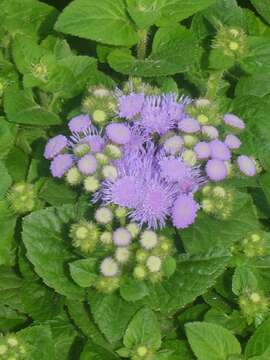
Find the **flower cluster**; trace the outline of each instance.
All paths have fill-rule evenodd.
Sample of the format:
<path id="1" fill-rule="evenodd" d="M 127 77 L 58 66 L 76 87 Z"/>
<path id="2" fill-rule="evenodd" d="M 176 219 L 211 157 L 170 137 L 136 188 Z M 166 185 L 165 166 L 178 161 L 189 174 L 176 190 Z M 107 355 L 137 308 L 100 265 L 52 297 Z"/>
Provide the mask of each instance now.
<path id="1" fill-rule="evenodd" d="M 27 358 L 27 353 L 26 346 L 21 342 L 23 341 L 19 340 L 15 334 L 8 334 L 4 336 L 2 334 L 0 337 L 0 359 L 2 360 L 11 359 L 15 359 L 22 360 Z"/>
<path id="2" fill-rule="evenodd" d="M 239 297 L 239 305 L 242 312 L 247 321 L 248 324 L 255 322 L 256 325 L 259 325 L 268 314 L 270 309 L 269 304 L 269 300 L 267 296 L 261 292 L 248 289 Z"/>
<path id="3" fill-rule="evenodd" d="M 83 184 L 85 190 L 94 194 L 91 201 L 106 205 L 116 205 L 125 209 L 131 221 L 138 223 L 141 228 L 145 224 L 150 230 L 164 227 L 167 220 L 171 221 L 176 228 L 187 228 L 194 222 L 201 204 L 198 201 L 196 193 L 200 191 L 205 184 L 215 184 L 224 180 L 228 177 L 243 175 L 252 176 L 256 175 L 256 165 L 253 159 L 245 155 L 235 155 L 242 143 L 236 134 L 245 128 L 244 122 L 237 116 L 229 113 L 222 116 L 215 105 L 206 99 L 193 100 L 186 98 L 180 98 L 174 94 L 147 95 L 142 91 L 116 92 L 113 102 L 111 96 L 95 89 L 97 99 L 109 98 L 113 105 L 114 116 L 111 122 L 97 130 L 88 115 L 80 115 L 73 118 L 68 124 L 71 136 L 58 135 L 48 141 L 45 150 L 45 157 L 51 160 L 51 171 L 53 176 L 60 178 L 65 176 L 68 183 L 72 185 Z M 216 213 L 215 209 L 210 211 L 206 198 L 201 206 L 210 213 Z M 224 193 L 228 203 L 232 203 L 232 195 L 228 192 Z M 218 191 L 218 186 L 214 192 Z"/>
<path id="4" fill-rule="evenodd" d="M 245 237 L 231 247 L 231 252 L 234 254 L 244 254 L 249 258 L 259 257 L 268 255 L 270 252 L 270 238 L 267 232 L 266 232 L 262 230 L 256 230 L 258 231 L 253 231 L 246 234 Z"/>

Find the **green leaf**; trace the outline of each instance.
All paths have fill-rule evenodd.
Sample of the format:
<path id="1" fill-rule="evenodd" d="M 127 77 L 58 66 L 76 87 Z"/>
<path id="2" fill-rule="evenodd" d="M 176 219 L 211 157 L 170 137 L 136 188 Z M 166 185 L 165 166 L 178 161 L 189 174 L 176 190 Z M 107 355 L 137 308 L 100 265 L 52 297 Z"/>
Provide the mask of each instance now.
<path id="1" fill-rule="evenodd" d="M 113 343 L 121 339 L 131 318 L 138 309 L 139 305 L 136 303 L 127 302 L 123 300 L 120 296 L 115 293 L 114 294 L 106 295 L 93 292 L 89 292 L 89 302 L 94 319 L 96 323 L 101 331 L 105 336 L 110 343 Z"/>
<path id="2" fill-rule="evenodd" d="M 104 43 L 114 45 L 124 45 L 128 46 L 133 45 L 137 42 L 137 35 L 134 27 L 132 23 L 129 19 L 125 11 L 125 5 L 123 0 L 104 0 L 101 2 L 97 0 L 75 0 L 68 6 L 64 10 L 60 16 L 55 26 L 56 30 L 61 32 Z"/>
<path id="3" fill-rule="evenodd" d="M 143 308 L 136 313 L 129 324 L 127 329 L 125 333 L 123 342 L 125 346 L 130 349 L 136 349 L 138 346 L 143 345 L 152 349 L 155 350 L 159 349 L 161 345 L 161 336 L 160 325 L 153 311 L 148 308 Z"/>
<path id="4" fill-rule="evenodd" d="M 13 1 L 6 0 L 2 0 L 0 6 L 0 14 L 1 25 L 9 32 L 13 35 L 17 33 L 21 33 L 25 34 L 30 35 L 36 38 L 41 35 L 50 31 L 56 18 L 58 11 L 54 8 L 44 3 L 34 0 L 11 0 Z"/>
<path id="5" fill-rule="evenodd" d="M 160 17 L 161 13 L 162 6 L 165 1 L 163 0 L 127 0 L 127 9 L 130 15 L 135 22 L 138 27 L 141 28 L 147 28 L 154 24 L 159 17 Z"/>
<path id="6" fill-rule="evenodd" d="M 185 360 L 194 360 L 194 357 L 191 351 L 187 342 L 182 340 L 168 340 L 163 342 L 162 347 L 171 351 L 173 352 L 169 355 L 168 360 L 180 360 L 178 359 Z"/>
<path id="7" fill-rule="evenodd" d="M 237 84 L 235 91 L 236 96 L 241 96 L 250 95 L 254 96 L 263 97 L 268 94 L 270 93 L 270 85 L 268 80 L 267 82 L 267 78 L 264 73 L 260 73 L 258 74 L 254 74 L 251 76 L 245 76 L 241 77 Z"/>
<path id="8" fill-rule="evenodd" d="M 249 40 L 249 51 L 247 55 L 241 62 L 242 68 L 247 72 L 251 74 L 257 74 L 262 72 L 269 73 L 270 71 L 270 49 L 269 38 L 265 36 L 266 37 L 257 37 L 253 36 L 248 38 Z"/>
<path id="9" fill-rule="evenodd" d="M 251 0 L 252 5 L 253 5 L 260 15 L 270 24 L 270 0 Z"/>
<path id="10" fill-rule="evenodd" d="M 262 188 L 269 204 L 270 204 L 270 173 L 268 172 L 267 172 L 260 177 L 259 181 Z"/>
<path id="11" fill-rule="evenodd" d="M 64 204 L 71 204 L 75 203 L 77 196 L 76 192 L 72 190 L 69 186 L 64 183 L 60 183 L 50 178 L 48 178 L 44 183 L 39 192 L 39 197 L 43 200 L 44 200 L 49 204 L 53 206 L 58 206 Z"/>
<path id="12" fill-rule="evenodd" d="M 31 360 L 42 360 L 55 359 L 54 345 L 53 341 L 52 334 L 50 327 L 45 325 L 37 325 L 35 326 L 30 326 L 24 329 L 17 333 L 18 337 L 20 338 L 29 345 L 30 352 L 27 354 Z"/>
<path id="13" fill-rule="evenodd" d="M 97 344 L 95 344 L 90 341 L 89 340 L 86 344 L 80 357 L 80 360 L 115 360 L 120 359 L 120 358 L 110 351 Z"/>
<path id="14" fill-rule="evenodd" d="M 169 277 L 173 275 L 176 269 L 177 264 L 176 263 L 175 259 L 171 256 L 167 256 L 162 265 L 162 269 L 166 277 Z"/>
<path id="15" fill-rule="evenodd" d="M 240 344 L 236 338 L 226 329 L 218 325 L 214 324 L 199 322 L 193 322 L 195 323 L 190 323 L 185 326 L 186 331 L 189 343 L 193 351 L 199 360 L 228 360 L 230 355 L 237 355 L 241 354 L 241 348 Z"/>
<path id="16" fill-rule="evenodd" d="M 239 193 L 235 209 L 230 219 L 226 221 L 221 221 L 202 213 L 198 217 L 194 225 L 186 230 L 182 231 L 180 233 L 186 249 L 190 253 L 194 253 L 206 251 L 210 248 L 215 247 L 227 248 L 234 242 L 242 238 L 243 234 L 243 228 L 247 231 L 251 231 L 258 228 L 258 222 L 252 200 L 248 195 Z"/>
<path id="17" fill-rule="evenodd" d="M 7 267 L 1 266 L 0 269 L 0 305 L 8 305 L 9 307 L 22 313 L 24 312 L 24 308 L 21 299 L 22 283 L 22 279 L 18 277 L 12 269 Z"/>
<path id="18" fill-rule="evenodd" d="M 120 293 L 124 300 L 129 301 L 136 301 L 141 299 L 147 295 L 148 295 L 149 291 L 147 286 L 144 282 L 140 281 L 137 280 L 131 277 L 126 277 L 121 285 L 120 289 Z"/>
<path id="19" fill-rule="evenodd" d="M 96 269 L 96 259 L 93 259 L 89 258 L 87 259 L 77 260 L 69 264 L 69 265 L 71 276 L 76 283 L 80 286 L 84 288 L 89 287 L 94 283 L 97 278 Z"/>
<path id="20" fill-rule="evenodd" d="M 16 125 L 12 124 L 8 122 L 2 117 L 0 117 L 0 159 L 4 159 L 12 147 L 15 139 Z"/>
<path id="21" fill-rule="evenodd" d="M 196 297 L 201 295 L 209 288 L 214 285 L 216 278 L 220 276 L 224 270 L 229 260 L 228 256 L 222 252 L 216 252 L 214 251 L 207 254 L 202 254 L 195 256 L 182 255 L 179 259 L 175 273 L 167 280 L 158 285 L 154 285 L 150 290 L 150 295 L 143 299 L 145 303 L 153 309 L 161 312 L 165 314 L 169 314 L 178 310 L 183 306 L 193 301 Z"/>
<path id="22" fill-rule="evenodd" d="M 247 326 L 246 321 L 241 312 L 234 310 L 229 314 L 228 314 L 223 311 L 218 309 L 212 308 L 206 313 L 204 317 L 204 321 L 225 327 L 226 328 L 236 334 L 241 334 L 245 332 Z"/>
<path id="23" fill-rule="evenodd" d="M 262 323 L 251 337 L 248 342 L 245 349 L 245 356 L 248 358 L 253 356 L 257 356 L 262 355 L 266 351 L 269 346 L 270 342 L 270 318 L 269 318 Z"/>
<path id="24" fill-rule="evenodd" d="M 4 109 L 6 114 L 9 121 L 20 124 L 42 126 L 49 126 L 54 125 L 61 124 L 61 119 L 54 113 L 48 110 L 36 103 L 31 92 L 22 90 L 18 90 L 10 88 L 5 92 L 4 101 Z"/>
<path id="25" fill-rule="evenodd" d="M 11 331 L 16 328 L 23 325 L 27 320 L 26 316 L 15 310 L 5 305 L 0 305 L 0 325 L 1 331 L 5 331 L 6 332 Z"/>
<path id="26" fill-rule="evenodd" d="M 152 52 L 150 56 L 144 60 L 138 60 L 130 54 L 122 50 L 116 50 L 111 52 L 108 57 L 109 65 L 115 70 L 124 74 L 136 76 L 145 76 L 149 77 L 170 75 L 186 71 L 198 60 L 200 52 L 198 44 L 195 37 L 190 31 L 183 27 L 178 25 L 168 27 L 160 28 L 156 33 L 154 38 Z M 184 52 L 186 56 L 182 56 Z"/>
<path id="27" fill-rule="evenodd" d="M 47 285 L 53 288 L 59 293 L 73 299 L 83 299 L 84 291 L 70 280 L 66 271 L 66 264 L 74 259 L 74 255 L 70 252 L 68 244 L 67 226 L 70 221 L 74 221 L 75 217 L 75 212 L 73 207 L 68 204 L 58 208 L 49 208 L 35 212 L 24 218 L 23 225 L 23 231 L 22 236 L 27 252 L 27 256 L 34 266 L 37 273 Z"/>
<path id="28" fill-rule="evenodd" d="M 16 182 L 25 181 L 27 174 L 29 163 L 29 158 L 26 153 L 19 148 L 17 147 L 13 147 L 11 151 L 9 153 L 6 159 L 5 165 L 7 169 L 9 174 L 15 183 Z"/>
<path id="29" fill-rule="evenodd" d="M 13 265 L 15 258 L 15 252 L 14 235 L 17 218 L 12 212 L 8 203 L 6 200 L 1 200 L 0 203 L 0 265 Z"/>
<path id="30" fill-rule="evenodd" d="M 240 295 L 245 291 L 249 289 L 253 289 L 253 290 L 257 289 L 258 285 L 258 281 L 251 268 L 247 266 L 243 265 L 244 266 L 238 266 L 235 270 L 232 281 L 232 289 L 234 293 L 235 294 L 239 296 Z"/>
<path id="31" fill-rule="evenodd" d="M 0 199 L 2 199 L 5 195 L 7 191 L 11 185 L 12 183 L 12 179 L 8 172 L 6 167 L 5 165 L 1 160 L 0 163 L 0 180 L 1 178 L 0 187 Z"/>

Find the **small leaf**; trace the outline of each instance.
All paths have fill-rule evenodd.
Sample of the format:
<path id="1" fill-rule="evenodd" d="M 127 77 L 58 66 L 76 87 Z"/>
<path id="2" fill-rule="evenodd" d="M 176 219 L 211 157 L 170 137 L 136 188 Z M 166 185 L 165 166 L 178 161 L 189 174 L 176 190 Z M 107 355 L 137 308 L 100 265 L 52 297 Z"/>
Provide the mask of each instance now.
<path id="1" fill-rule="evenodd" d="M 77 260 L 69 264 L 71 276 L 76 283 L 80 286 L 84 288 L 89 287 L 94 283 L 97 278 L 96 269 L 96 259 L 93 259 L 89 258 L 87 259 Z"/>
<path id="2" fill-rule="evenodd" d="M 120 293 L 124 300 L 129 301 L 136 301 L 141 299 L 146 296 L 149 292 L 146 284 L 142 281 L 137 280 L 131 277 L 126 277 L 120 287 Z"/>
<path id="3" fill-rule="evenodd" d="M 253 356 L 258 356 L 262 355 L 266 351 L 269 346 L 270 342 L 270 318 L 269 318 L 263 322 L 254 333 L 249 340 L 246 346 L 245 351 L 245 355 L 248 359 L 249 358 Z"/>
<path id="4" fill-rule="evenodd" d="M 241 354 L 241 348 L 240 344 L 233 334 L 226 329 L 218 325 L 214 324 L 199 322 L 193 322 L 195 323 L 190 323 L 185 326 L 186 331 L 189 343 L 193 351 L 199 360 L 226 360 L 232 355 L 236 355 Z"/>

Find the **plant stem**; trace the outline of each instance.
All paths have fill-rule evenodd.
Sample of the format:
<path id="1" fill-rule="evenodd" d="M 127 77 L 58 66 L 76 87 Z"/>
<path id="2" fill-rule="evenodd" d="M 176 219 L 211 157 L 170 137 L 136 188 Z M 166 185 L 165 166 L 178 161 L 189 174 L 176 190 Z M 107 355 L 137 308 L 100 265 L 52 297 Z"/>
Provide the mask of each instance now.
<path id="1" fill-rule="evenodd" d="M 142 30 L 138 30 L 139 41 L 137 47 L 137 57 L 139 60 L 143 60 L 145 58 L 146 54 L 147 39 L 148 29 L 140 29 Z"/>
<path id="2" fill-rule="evenodd" d="M 218 91 L 220 80 L 222 79 L 224 72 L 223 70 L 219 70 L 221 71 L 216 71 L 211 74 L 208 80 L 206 96 L 209 100 L 213 100 L 215 98 Z"/>

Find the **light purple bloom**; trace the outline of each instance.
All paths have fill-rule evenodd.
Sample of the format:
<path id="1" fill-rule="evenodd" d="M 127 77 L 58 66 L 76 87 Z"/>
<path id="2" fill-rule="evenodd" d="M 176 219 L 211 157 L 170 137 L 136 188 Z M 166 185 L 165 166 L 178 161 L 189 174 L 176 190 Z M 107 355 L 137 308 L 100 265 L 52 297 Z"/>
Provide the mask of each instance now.
<path id="1" fill-rule="evenodd" d="M 62 152 L 66 147 L 68 142 L 67 138 L 65 136 L 61 135 L 57 135 L 49 140 L 47 143 L 45 147 L 44 156 L 47 159 L 51 159 Z"/>
<path id="2" fill-rule="evenodd" d="M 194 150 L 198 158 L 199 159 L 201 160 L 209 158 L 211 154 L 211 150 L 209 144 L 209 143 L 202 141 L 195 145 Z"/>
<path id="3" fill-rule="evenodd" d="M 178 135 L 174 135 L 165 141 L 164 145 L 164 149 L 167 154 L 174 155 L 180 152 L 181 149 L 184 143 L 183 139 L 179 136 Z"/>
<path id="4" fill-rule="evenodd" d="M 91 150 L 93 153 L 100 152 L 103 150 L 105 142 L 103 138 L 99 135 L 87 135 L 83 140 L 83 142 L 85 142 L 89 145 Z"/>
<path id="5" fill-rule="evenodd" d="M 68 154 L 58 154 L 52 161 L 50 167 L 51 172 L 53 176 L 59 178 L 63 177 L 66 172 L 72 167 L 74 161 L 72 155 Z"/>
<path id="6" fill-rule="evenodd" d="M 196 119 L 186 116 L 185 118 L 180 121 L 178 125 L 178 129 L 186 133 L 195 133 L 199 131 L 200 131 L 200 125 L 198 121 Z"/>
<path id="7" fill-rule="evenodd" d="M 224 162 L 224 161 L 216 159 L 211 159 L 210 161 L 209 159 L 206 165 L 206 171 L 207 175 L 211 180 L 216 181 L 220 181 L 226 178 L 226 177 L 228 173 L 227 168 Z"/>
<path id="8" fill-rule="evenodd" d="M 106 128 L 106 133 L 109 139 L 113 142 L 117 144 L 122 145 L 126 144 L 130 141 L 131 137 L 131 132 L 129 128 L 125 124 L 121 123 L 110 123 Z"/>
<path id="9" fill-rule="evenodd" d="M 221 141 L 216 139 L 217 140 L 212 140 L 209 144 L 211 152 L 211 156 L 213 159 L 226 160 L 230 160 L 231 156 L 231 154 L 230 150 L 227 146 L 226 144 Z"/>
<path id="10" fill-rule="evenodd" d="M 119 117 L 124 118 L 131 119 L 133 118 L 140 113 L 141 110 L 144 102 L 144 94 L 140 94 L 132 93 L 128 95 L 123 95 L 119 97 L 118 102 L 118 113 Z"/>
<path id="11" fill-rule="evenodd" d="M 91 121 L 89 116 L 87 115 L 81 114 L 71 119 L 68 124 L 70 131 L 75 133 L 78 132 L 85 132 L 91 125 Z"/>
<path id="12" fill-rule="evenodd" d="M 256 174 L 256 165 L 254 161 L 249 157 L 245 155 L 242 155 L 237 158 L 237 163 L 241 172 L 247 176 L 255 176 Z"/>
<path id="13" fill-rule="evenodd" d="M 240 139 L 236 136 L 232 134 L 228 134 L 225 139 L 224 143 L 231 149 L 237 149 L 241 146 L 241 142 Z"/>
<path id="14" fill-rule="evenodd" d="M 132 237 L 130 233 L 127 229 L 123 228 L 118 228 L 118 229 L 114 231 L 113 236 L 113 241 L 116 246 L 128 246 L 130 243 L 132 239 Z"/>
<path id="15" fill-rule="evenodd" d="M 89 175 L 94 174 L 97 168 L 97 162 L 95 157 L 91 154 L 86 154 L 88 155 L 85 155 L 81 158 L 79 160 L 77 164 L 80 172 L 85 175 Z"/>
<path id="16" fill-rule="evenodd" d="M 199 208 L 199 206 L 196 202 L 191 195 L 182 194 L 180 195 L 179 195 L 175 202 L 173 206 L 172 213 L 172 218 L 173 224 L 176 228 L 181 229 L 187 228 L 188 227 L 192 224 L 193 224 L 197 215 L 197 212 Z"/>
<path id="17" fill-rule="evenodd" d="M 227 113 L 229 114 L 225 114 L 224 119 L 225 124 L 229 125 L 229 126 L 240 129 L 244 129 L 245 128 L 245 124 L 242 119 L 241 119 L 237 116 L 233 114 Z"/>
<path id="18" fill-rule="evenodd" d="M 204 125 L 206 126 L 202 126 L 201 131 L 202 129 L 202 134 L 206 136 L 210 139 L 217 139 L 219 137 L 219 133 L 217 129 L 213 126 L 209 125 Z"/>
<path id="19" fill-rule="evenodd" d="M 121 178 L 116 180 L 111 186 L 111 198 L 112 202 L 120 206 L 126 207 L 129 208 L 135 208 L 138 203 L 140 199 L 142 192 L 142 185 L 140 181 L 136 177 L 132 176 L 125 176 Z"/>

